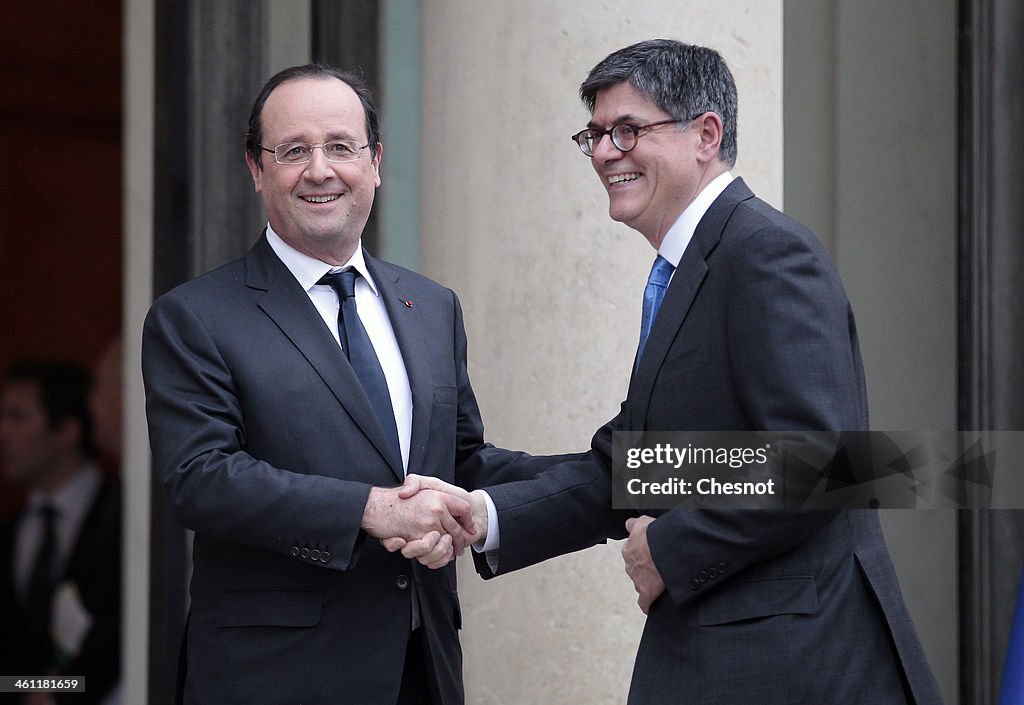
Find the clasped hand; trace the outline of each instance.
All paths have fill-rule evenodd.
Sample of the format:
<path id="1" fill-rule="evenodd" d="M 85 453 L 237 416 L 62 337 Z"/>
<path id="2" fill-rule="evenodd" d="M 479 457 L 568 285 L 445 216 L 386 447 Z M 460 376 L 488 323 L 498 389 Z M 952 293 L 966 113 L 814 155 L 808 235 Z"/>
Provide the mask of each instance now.
<path id="1" fill-rule="evenodd" d="M 487 504 L 481 491 L 470 492 L 434 477 L 410 474 L 402 486 L 395 488 L 373 488 L 364 516 L 363 529 L 380 540 L 389 552 L 401 551 L 403 555 L 433 569 L 445 566 L 472 544 L 486 540 L 488 523 Z M 647 614 L 653 603 L 665 590 L 663 579 L 653 560 L 647 540 L 647 528 L 654 519 L 648 515 L 627 519 L 626 526 L 629 536 L 622 549 L 626 572 L 634 584 L 641 610 Z"/>
<path id="2" fill-rule="evenodd" d="M 373 488 L 367 507 L 368 512 L 391 516 L 391 520 L 364 526 L 368 533 L 380 539 L 389 552 L 401 551 L 403 555 L 433 569 L 442 567 L 464 552 L 470 544 L 486 539 L 487 532 L 487 514 L 486 503 L 480 491 L 470 492 L 434 477 L 411 474 L 407 478 L 404 484 L 397 488 Z M 379 513 L 370 509 L 376 499 L 386 503 Z"/>

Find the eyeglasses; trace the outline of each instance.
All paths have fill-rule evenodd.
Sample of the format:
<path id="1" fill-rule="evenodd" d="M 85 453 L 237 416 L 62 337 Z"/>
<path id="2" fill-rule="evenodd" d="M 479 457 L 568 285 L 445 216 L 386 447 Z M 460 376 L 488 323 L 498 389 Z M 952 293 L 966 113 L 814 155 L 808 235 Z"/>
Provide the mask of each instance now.
<path id="1" fill-rule="evenodd" d="M 326 158 L 332 162 L 347 162 L 359 159 L 361 155 L 361 150 L 368 148 L 369 144 L 359 146 L 357 142 L 349 141 L 335 141 L 317 145 L 297 142 L 282 143 L 271 149 L 267 148 L 262 145 L 257 145 L 261 150 L 274 154 L 276 163 L 287 165 L 294 165 L 310 163 L 314 149 L 321 148 Z"/>
<path id="2" fill-rule="evenodd" d="M 588 157 L 592 157 L 594 149 L 605 135 L 610 135 L 612 143 L 620 152 L 628 152 L 635 148 L 640 136 L 653 128 L 665 125 L 691 122 L 702 114 L 703 112 L 685 120 L 671 119 L 640 125 L 625 123 L 617 124 L 606 130 L 587 128 L 573 135 L 571 139 L 577 143 L 581 151 Z"/>

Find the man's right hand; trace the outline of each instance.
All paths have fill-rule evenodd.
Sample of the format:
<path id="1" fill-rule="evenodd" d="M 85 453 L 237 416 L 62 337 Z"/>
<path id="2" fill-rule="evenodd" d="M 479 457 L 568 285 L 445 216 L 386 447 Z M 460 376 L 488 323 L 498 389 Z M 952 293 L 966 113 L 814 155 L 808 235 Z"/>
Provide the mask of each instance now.
<path id="1" fill-rule="evenodd" d="M 476 540 L 476 527 L 468 500 L 450 493 L 428 489 L 414 493 L 404 492 L 405 487 L 391 488 L 375 487 L 370 490 L 361 525 L 368 534 L 379 539 L 397 538 L 406 541 L 422 539 L 432 533 L 451 536 L 452 546 L 464 546 Z"/>
<path id="2" fill-rule="evenodd" d="M 399 536 L 382 538 L 383 545 L 391 552 L 400 550 L 405 558 L 416 559 L 426 566 L 433 568 L 441 567 L 456 555 L 461 555 L 470 544 L 484 541 L 487 535 L 488 521 L 487 505 L 482 491 L 470 492 L 432 476 L 421 476 L 413 474 L 407 476 L 405 484 L 399 488 L 399 496 L 404 499 L 412 498 L 424 492 L 440 492 L 465 501 L 470 505 L 475 532 L 464 533 L 462 537 L 451 535 L 451 549 L 446 559 L 444 536 L 427 534 L 420 538 L 411 540 Z"/>

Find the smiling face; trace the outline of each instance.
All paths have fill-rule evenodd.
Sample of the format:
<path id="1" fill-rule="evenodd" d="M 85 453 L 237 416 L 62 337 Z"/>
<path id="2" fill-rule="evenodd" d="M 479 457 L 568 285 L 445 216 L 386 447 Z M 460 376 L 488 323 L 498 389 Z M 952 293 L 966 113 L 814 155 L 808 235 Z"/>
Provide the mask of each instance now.
<path id="1" fill-rule="evenodd" d="M 334 265 L 345 264 L 357 246 L 371 209 L 375 190 L 380 185 L 379 166 L 383 147 L 379 145 L 376 155 L 364 149 L 357 160 L 339 163 L 328 161 L 322 149 L 314 149 L 309 164 L 279 165 L 271 154 L 263 153 L 262 169 L 250 155 L 246 157 L 256 190 L 261 196 L 266 214 L 275 232 L 287 243 L 298 251 Z M 262 109 L 262 146 L 269 148 L 287 142 L 301 142 L 318 145 L 335 140 L 350 140 L 362 145 L 368 142 L 363 106 L 350 86 L 334 78 L 304 78 L 285 82 L 272 91 Z"/>
<path id="2" fill-rule="evenodd" d="M 634 148 L 628 152 L 618 150 L 607 135 L 594 148 L 591 161 L 609 196 L 609 214 L 612 219 L 621 222 L 642 233 L 655 248 L 659 246 L 665 234 L 686 207 L 712 178 L 712 157 L 716 162 L 717 146 L 711 154 L 701 117 L 681 130 L 675 125 L 660 126 L 641 134 Z M 638 126 L 671 119 L 671 115 L 643 96 L 629 82 L 622 82 L 597 92 L 590 128 L 608 129 L 617 124 L 627 123 Z"/>

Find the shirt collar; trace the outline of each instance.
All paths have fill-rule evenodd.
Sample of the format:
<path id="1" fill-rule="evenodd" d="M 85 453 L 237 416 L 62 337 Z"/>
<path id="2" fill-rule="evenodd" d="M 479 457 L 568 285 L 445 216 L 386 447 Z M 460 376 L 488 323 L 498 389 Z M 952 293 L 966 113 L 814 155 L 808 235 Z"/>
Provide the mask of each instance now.
<path id="1" fill-rule="evenodd" d="M 361 243 L 361 239 L 351 258 L 342 267 L 336 267 L 298 251 L 286 243 L 273 229 L 268 222 L 266 232 L 267 240 L 272 249 L 293 275 L 305 291 L 309 292 L 325 274 L 350 268 L 355 269 L 368 284 L 374 296 L 378 295 L 377 287 L 367 268 Z"/>
<path id="2" fill-rule="evenodd" d="M 99 470 L 95 465 L 90 463 L 83 466 L 69 479 L 60 486 L 56 492 L 50 495 L 36 488 L 31 490 L 26 500 L 26 507 L 31 511 L 36 511 L 45 506 L 53 506 L 58 516 L 67 517 L 82 505 L 83 501 L 90 502 L 101 483 L 102 479 Z"/>
<path id="3" fill-rule="evenodd" d="M 730 171 L 726 171 L 718 176 L 709 183 L 705 187 L 684 210 L 666 234 L 657 252 L 674 266 L 677 268 L 685 250 L 692 238 L 699 223 L 712 204 L 734 179 Z"/>

